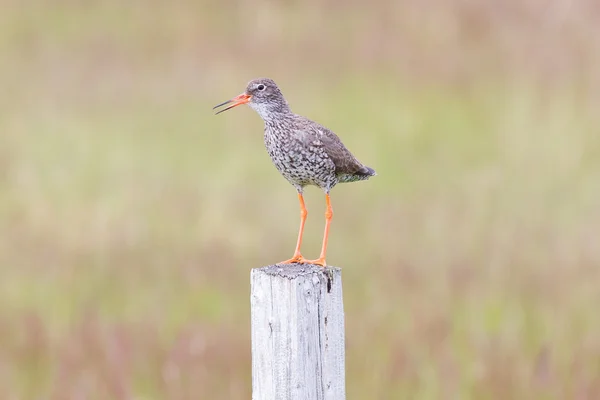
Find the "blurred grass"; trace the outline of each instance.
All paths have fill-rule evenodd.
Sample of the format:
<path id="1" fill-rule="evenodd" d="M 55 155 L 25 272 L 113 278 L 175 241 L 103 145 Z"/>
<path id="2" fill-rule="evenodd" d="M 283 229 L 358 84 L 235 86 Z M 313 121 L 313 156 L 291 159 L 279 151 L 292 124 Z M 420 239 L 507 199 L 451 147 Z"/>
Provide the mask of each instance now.
<path id="1" fill-rule="evenodd" d="M 380 174 L 372 181 L 336 187 L 332 199 L 335 212 L 328 261 L 345 269 L 348 399 L 506 399 L 510 398 L 591 399 L 600 397 L 600 323 L 594 306 L 599 302 L 600 169 L 598 49 L 598 6 L 593 2 L 501 2 L 350 3 L 190 2 L 20 2 L 3 0 L 0 25 L 0 181 L 0 398 L 23 399 L 198 399 L 247 399 L 250 395 L 248 269 L 288 258 L 296 239 L 298 212 L 293 188 L 278 176 L 263 148 L 261 120 L 247 108 L 214 118 L 210 107 L 240 92 L 251 77 L 270 76 L 278 82 L 295 110 L 334 129 L 358 157 Z M 324 205 L 320 191 L 307 190 L 309 214 L 304 253 L 315 257 L 321 241 Z"/>

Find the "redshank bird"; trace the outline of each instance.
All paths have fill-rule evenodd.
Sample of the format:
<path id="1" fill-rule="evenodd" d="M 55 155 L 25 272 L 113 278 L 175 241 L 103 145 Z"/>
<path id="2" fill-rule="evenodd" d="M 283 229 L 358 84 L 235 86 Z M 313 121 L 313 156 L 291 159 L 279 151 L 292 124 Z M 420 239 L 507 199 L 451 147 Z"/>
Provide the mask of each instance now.
<path id="1" fill-rule="evenodd" d="M 364 180 L 376 175 L 375 171 L 358 161 L 344 145 L 336 134 L 323 126 L 304 117 L 293 113 L 279 88 L 273 80 L 266 78 L 260 78 L 249 82 L 244 93 L 214 107 L 213 110 L 226 105 L 230 105 L 216 113 L 217 114 L 243 104 L 248 104 L 258 113 L 265 123 L 264 140 L 267 151 L 279 172 L 297 189 L 300 206 L 300 225 L 295 252 L 291 259 L 282 262 L 279 264 L 300 263 L 308 263 L 326 266 L 326 254 L 330 225 L 333 215 L 330 198 L 330 191 L 336 184 Z M 307 213 L 303 197 L 303 190 L 306 185 L 315 185 L 325 192 L 326 198 L 325 227 L 320 257 L 315 260 L 308 260 L 303 257 L 300 250 Z"/>

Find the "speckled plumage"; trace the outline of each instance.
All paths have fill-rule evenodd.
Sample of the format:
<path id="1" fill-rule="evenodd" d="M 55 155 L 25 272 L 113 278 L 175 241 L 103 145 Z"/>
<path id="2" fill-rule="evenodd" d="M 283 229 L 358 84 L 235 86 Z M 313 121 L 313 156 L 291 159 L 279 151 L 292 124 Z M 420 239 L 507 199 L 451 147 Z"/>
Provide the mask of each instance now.
<path id="1" fill-rule="evenodd" d="M 252 96 L 249 104 L 261 117 L 265 122 L 264 139 L 266 148 L 274 164 L 281 174 L 300 192 L 308 185 L 314 185 L 319 187 L 327 193 L 338 183 L 365 180 L 375 175 L 375 171 L 359 162 L 344 145 L 335 133 L 319 124 L 304 117 L 293 113 L 275 82 L 267 78 L 252 80 L 247 86 L 246 93 Z"/>

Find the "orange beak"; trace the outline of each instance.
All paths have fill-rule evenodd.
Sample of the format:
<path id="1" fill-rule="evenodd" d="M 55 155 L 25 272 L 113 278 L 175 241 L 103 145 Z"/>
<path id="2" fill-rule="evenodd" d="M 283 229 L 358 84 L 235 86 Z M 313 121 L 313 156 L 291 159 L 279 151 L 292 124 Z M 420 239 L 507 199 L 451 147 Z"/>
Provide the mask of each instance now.
<path id="1" fill-rule="evenodd" d="M 213 108 L 213 110 L 219 107 L 232 103 L 230 106 L 223 109 L 215 113 L 217 114 L 214 115 L 221 113 L 237 106 L 245 104 L 249 102 L 252 96 L 245 93 L 244 93 L 237 96 L 232 99 L 217 105 Z"/>

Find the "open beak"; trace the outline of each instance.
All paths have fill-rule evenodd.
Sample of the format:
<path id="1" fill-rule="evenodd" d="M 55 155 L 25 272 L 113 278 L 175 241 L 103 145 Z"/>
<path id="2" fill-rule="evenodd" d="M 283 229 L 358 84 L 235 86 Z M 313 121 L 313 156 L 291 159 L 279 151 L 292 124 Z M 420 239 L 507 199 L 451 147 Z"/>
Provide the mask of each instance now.
<path id="1" fill-rule="evenodd" d="M 231 103 L 231 105 L 219 111 L 214 115 L 216 115 L 223 112 L 240 105 L 248 103 L 250 101 L 251 95 L 249 95 L 245 93 L 244 93 L 237 96 L 232 99 L 217 105 L 213 108 L 213 110 L 220 107 Z"/>

